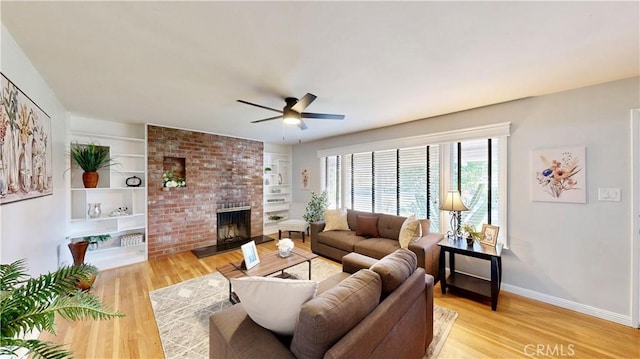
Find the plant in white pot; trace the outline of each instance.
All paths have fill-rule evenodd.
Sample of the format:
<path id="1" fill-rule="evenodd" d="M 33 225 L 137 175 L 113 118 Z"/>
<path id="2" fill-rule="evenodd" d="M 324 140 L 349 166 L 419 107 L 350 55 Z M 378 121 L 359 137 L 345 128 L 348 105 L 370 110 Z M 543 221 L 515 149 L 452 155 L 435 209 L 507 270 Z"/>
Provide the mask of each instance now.
<path id="1" fill-rule="evenodd" d="M 319 194 L 315 192 L 312 192 L 310 201 L 308 203 L 306 208 L 306 212 L 303 216 L 304 220 L 310 223 L 321 221 L 324 217 L 324 211 L 328 204 L 328 197 L 326 191 Z"/>

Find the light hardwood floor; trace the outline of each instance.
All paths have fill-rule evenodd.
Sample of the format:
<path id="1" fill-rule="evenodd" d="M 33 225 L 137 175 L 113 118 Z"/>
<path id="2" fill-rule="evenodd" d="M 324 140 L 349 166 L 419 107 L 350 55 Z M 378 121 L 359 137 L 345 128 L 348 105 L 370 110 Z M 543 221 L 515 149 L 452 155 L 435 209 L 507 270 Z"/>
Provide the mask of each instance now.
<path id="1" fill-rule="evenodd" d="M 539 302 L 506 292 L 501 292 L 497 312 L 492 312 L 489 305 L 451 294 L 441 295 L 440 286 L 435 286 L 435 304 L 456 311 L 459 315 L 441 353 L 439 358 L 517 358 L 521 357 L 542 358 L 552 357 L 599 358 L 640 358 L 640 330 L 617 324 Z M 57 318 L 57 337 L 44 332 L 40 338 L 57 343 L 67 343 L 78 358 L 163 358 L 162 347 L 147 292 L 189 279 L 214 272 L 217 266 L 228 262 L 242 259 L 241 251 L 235 251 L 200 259 L 188 252 L 169 257 L 101 272 L 92 291 L 109 306 L 125 313 L 127 317 L 106 321 L 68 322 Z M 257 246 L 261 253 L 276 250 L 274 241 Z M 296 240 L 296 246 L 309 249 L 309 244 Z"/>

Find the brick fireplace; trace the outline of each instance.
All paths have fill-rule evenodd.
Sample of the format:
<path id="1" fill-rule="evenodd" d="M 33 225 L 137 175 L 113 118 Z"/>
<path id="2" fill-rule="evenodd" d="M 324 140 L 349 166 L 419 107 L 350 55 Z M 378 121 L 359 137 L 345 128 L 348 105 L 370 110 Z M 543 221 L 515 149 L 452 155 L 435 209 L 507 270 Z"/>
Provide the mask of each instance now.
<path id="1" fill-rule="evenodd" d="M 147 131 L 148 185 L 148 257 L 152 259 L 207 246 L 218 244 L 217 221 L 219 209 L 224 208 L 230 203 L 241 203 L 250 209 L 248 235 L 255 236 L 262 235 L 263 223 L 263 197 L 262 190 L 263 146 L 262 142 L 204 133 L 149 125 Z M 186 187 L 163 188 L 163 175 L 168 171 L 185 180 Z"/>

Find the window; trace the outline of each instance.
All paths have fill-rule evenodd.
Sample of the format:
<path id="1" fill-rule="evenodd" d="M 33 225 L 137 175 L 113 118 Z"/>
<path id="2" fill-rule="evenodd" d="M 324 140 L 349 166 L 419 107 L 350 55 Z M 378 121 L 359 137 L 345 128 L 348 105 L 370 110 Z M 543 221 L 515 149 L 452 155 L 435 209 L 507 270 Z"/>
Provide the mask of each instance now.
<path id="1" fill-rule="evenodd" d="M 325 158 L 325 187 L 327 192 L 328 198 L 328 208 L 336 209 L 340 207 L 341 199 L 340 195 L 341 191 L 339 190 L 340 186 L 340 156 L 330 156 Z"/>
<path id="2" fill-rule="evenodd" d="M 353 154 L 352 157 L 350 172 L 351 184 L 351 208 L 355 210 L 362 211 L 373 212 L 373 175 L 372 177 L 373 166 L 372 162 L 373 158 L 373 153 L 360 153 L 358 154 Z"/>
<path id="3" fill-rule="evenodd" d="M 332 173 L 340 172 L 340 168 L 335 166 L 340 160 L 335 161 L 334 156 L 327 156 L 324 160 L 326 177 L 325 182 L 325 189 L 331 197 L 333 193 L 342 192 L 340 188 L 347 188 L 348 196 L 337 195 L 336 198 L 343 198 L 342 207 L 347 207 L 355 210 L 407 216 L 413 214 L 420 218 L 432 218 L 431 229 L 436 232 L 439 228 L 439 153 L 438 146 L 421 146 L 413 148 L 388 150 L 336 156 L 343 159 L 343 184 L 332 180 Z"/>
<path id="4" fill-rule="evenodd" d="M 506 146 L 509 127 L 509 123 L 451 132 L 398 140 L 352 146 L 328 151 L 343 152 L 338 155 L 323 156 L 326 169 L 325 188 L 333 205 L 361 211 L 394 214 L 405 216 L 414 214 L 419 218 L 430 218 L 432 232 L 445 232 L 449 214 L 439 210 L 440 199 L 449 189 L 458 189 L 464 202 L 469 210 L 461 213 L 461 224 L 470 224 L 480 230 L 484 223 L 501 226 L 500 241 L 504 243 L 506 236 Z M 361 147 L 392 147 L 394 143 L 408 143 L 432 141 L 439 144 L 375 150 L 371 151 L 348 152 Z M 451 141 L 456 137 L 461 137 L 460 141 Z"/>
<path id="5" fill-rule="evenodd" d="M 373 180 L 374 202 L 374 212 L 382 213 L 397 214 L 398 208 L 398 190 L 397 159 L 397 150 L 388 150 L 384 151 L 377 151 L 373 153 Z"/>

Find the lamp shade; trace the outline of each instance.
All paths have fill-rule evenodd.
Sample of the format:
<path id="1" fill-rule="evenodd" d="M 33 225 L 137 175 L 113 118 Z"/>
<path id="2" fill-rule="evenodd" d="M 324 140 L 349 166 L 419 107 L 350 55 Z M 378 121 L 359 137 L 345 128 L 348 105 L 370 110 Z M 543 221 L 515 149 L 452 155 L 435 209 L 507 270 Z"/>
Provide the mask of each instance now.
<path id="1" fill-rule="evenodd" d="M 440 206 L 440 210 L 453 211 L 467 211 L 468 209 L 463 203 L 461 199 L 459 191 L 449 191 L 445 199 Z"/>

